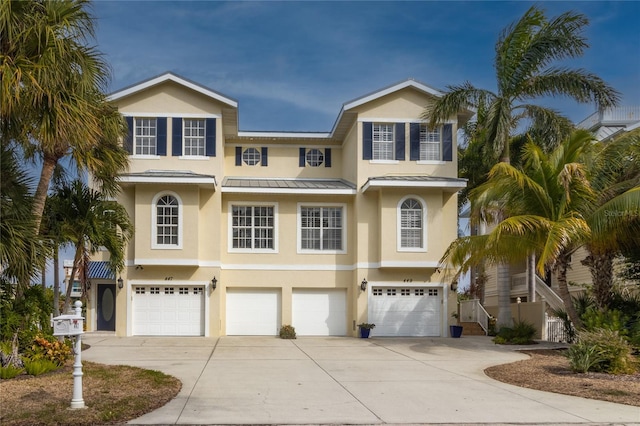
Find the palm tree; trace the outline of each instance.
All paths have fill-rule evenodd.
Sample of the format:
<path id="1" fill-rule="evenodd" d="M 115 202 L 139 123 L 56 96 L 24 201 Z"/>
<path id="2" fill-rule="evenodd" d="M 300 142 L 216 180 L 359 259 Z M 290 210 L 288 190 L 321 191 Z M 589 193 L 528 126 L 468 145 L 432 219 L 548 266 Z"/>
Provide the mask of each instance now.
<path id="1" fill-rule="evenodd" d="M 34 227 L 38 231 L 54 168 L 63 157 L 71 156 L 80 171 L 89 170 L 104 181 L 104 190 L 115 191 L 115 175 L 126 167 L 127 157 L 123 149 L 117 147 L 117 139 L 126 135 L 126 123 L 114 107 L 109 105 L 103 93 L 109 78 L 109 67 L 94 47 L 87 45 L 87 41 L 94 36 L 93 17 L 87 12 L 88 0 L 41 0 L 26 2 L 0 2 L 1 63 L 2 87 L 0 94 L 3 144 L 20 143 L 27 158 L 39 158 L 43 164 L 33 203 L 32 212 L 35 217 Z M 117 153 L 106 156 L 105 144 Z M 93 161 L 97 154 L 103 154 L 99 161 Z"/>
<path id="2" fill-rule="evenodd" d="M 505 216 L 489 234 L 462 238 L 451 244 L 442 261 L 449 261 L 463 272 L 473 265 L 485 261 L 493 263 L 521 261 L 534 252 L 537 256 L 536 269 L 542 274 L 547 266 L 553 268 L 557 274 L 561 296 L 571 320 L 577 325 L 581 324 L 569 294 L 566 277 L 571 254 L 591 237 L 591 229 L 582 214 L 595 199 L 595 194 L 588 180 L 586 167 L 580 161 L 592 146 L 592 136 L 586 131 L 578 131 L 548 155 L 533 142 L 529 142 L 524 149 L 522 170 L 505 163 L 499 163 L 492 168 L 487 182 L 474 190 L 471 195 L 474 219 L 478 219 L 480 211 L 492 218 L 496 212 Z"/>
<path id="3" fill-rule="evenodd" d="M 640 130 L 635 130 L 611 141 L 597 145 L 593 156 L 590 160 L 590 180 L 597 195 L 597 199 L 588 215 L 589 226 L 594 230 L 593 237 L 586 245 L 588 255 L 581 263 L 589 267 L 592 278 L 594 298 L 597 306 L 602 309 L 608 307 L 611 298 L 613 285 L 613 260 L 622 250 L 629 249 L 638 244 L 640 232 L 636 231 L 640 228 L 640 210 L 638 206 L 640 194 Z M 621 212 L 618 216 L 614 217 L 614 212 Z"/>
<path id="4" fill-rule="evenodd" d="M 126 245 L 133 233 L 132 224 L 124 207 L 114 201 L 106 200 L 101 193 L 93 190 L 77 179 L 69 185 L 57 189 L 47 202 L 51 204 L 51 210 L 55 216 L 62 239 L 67 241 L 75 246 L 74 265 L 70 276 L 74 278 L 79 270 L 82 291 L 84 297 L 86 290 L 87 272 L 89 257 L 97 252 L 100 247 L 105 247 L 110 254 L 109 265 L 114 274 L 124 269 L 124 262 Z M 68 309 L 70 301 L 71 283 L 67 288 L 66 297 L 63 312 Z"/>
<path id="5" fill-rule="evenodd" d="M 486 152 L 499 156 L 501 162 L 510 163 L 509 139 L 520 126 L 528 122 L 536 133 L 545 135 L 545 145 L 552 147 L 568 135 L 572 126 L 570 121 L 553 110 L 532 102 L 545 96 L 566 96 L 582 103 L 594 102 L 599 110 L 615 105 L 620 95 L 599 77 L 583 70 L 552 66 L 553 62 L 581 56 L 588 46 L 582 32 L 589 20 L 582 14 L 567 12 L 548 20 L 543 11 L 533 5 L 519 20 L 503 30 L 496 44 L 495 66 L 497 91 L 477 88 L 468 82 L 455 86 L 449 86 L 445 94 L 425 109 L 424 116 L 432 127 L 448 119 L 462 109 L 474 108 L 485 112 L 481 125 Z M 498 290 L 499 307 L 498 325 L 508 325 L 511 321 L 509 302 L 510 291 L 509 286 L 508 265 L 499 265 Z"/>

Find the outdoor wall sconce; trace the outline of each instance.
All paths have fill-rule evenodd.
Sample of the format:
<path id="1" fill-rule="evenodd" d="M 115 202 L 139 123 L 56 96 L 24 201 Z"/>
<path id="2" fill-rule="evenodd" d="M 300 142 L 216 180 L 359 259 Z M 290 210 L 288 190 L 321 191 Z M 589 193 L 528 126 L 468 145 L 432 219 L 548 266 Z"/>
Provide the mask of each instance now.
<path id="1" fill-rule="evenodd" d="M 360 286 L 361 290 L 364 291 L 366 290 L 368 282 L 367 282 L 366 278 L 364 278 L 361 283 Z"/>
<path id="2" fill-rule="evenodd" d="M 455 281 L 451 283 L 450 287 L 451 291 L 456 292 L 458 288 L 458 284 L 457 281 Z"/>
<path id="3" fill-rule="evenodd" d="M 211 281 L 211 294 L 217 287 L 217 280 L 215 275 Z"/>
<path id="4" fill-rule="evenodd" d="M 144 270 L 144 267 L 141 265 L 136 265 L 135 269 L 138 270 Z"/>
<path id="5" fill-rule="evenodd" d="M 120 276 L 117 281 L 118 287 L 120 289 L 122 289 L 123 288 L 124 282 L 122 278 Z"/>

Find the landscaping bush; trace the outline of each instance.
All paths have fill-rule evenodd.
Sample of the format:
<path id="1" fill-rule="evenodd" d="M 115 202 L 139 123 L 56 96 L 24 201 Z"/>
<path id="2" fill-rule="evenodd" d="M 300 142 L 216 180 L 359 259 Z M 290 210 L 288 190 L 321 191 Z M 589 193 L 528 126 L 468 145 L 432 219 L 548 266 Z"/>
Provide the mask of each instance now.
<path id="1" fill-rule="evenodd" d="M 613 309 L 604 309 L 588 308 L 581 318 L 582 319 L 585 330 L 592 331 L 599 329 L 605 329 L 618 332 L 623 335 L 626 334 L 625 325 L 627 318 L 619 310 Z"/>
<path id="2" fill-rule="evenodd" d="M 26 373 L 30 375 L 37 376 L 60 368 L 60 365 L 53 361 L 46 359 L 31 359 L 27 357 L 23 358 L 24 366 Z"/>
<path id="3" fill-rule="evenodd" d="M 37 360 L 42 359 L 51 361 L 61 367 L 72 355 L 72 350 L 70 341 L 65 341 L 61 342 L 54 339 L 49 340 L 40 335 L 35 337 L 32 346 L 25 352 L 29 358 L 33 360 Z"/>
<path id="4" fill-rule="evenodd" d="M 19 368 L 12 365 L 8 365 L 4 367 L 0 367 L 0 379 L 11 379 L 21 374 L 24 370 L 23 368 Z"/>
<path id="5" fill-rule="evenodd" d="M 583 372 L 587 371 L 604 372 L 614 374 L 631 374 L 638 370 L 638 361 L 632 354 L 632 348 L 624 337 L 620 335 L 617 331 L 605 329 L 598 329 L 591 331 L 583 331 L 578 334 L 578 342 L 569 350 L 567 355 L 573 368 L 578 367 L 574 370 Z"/>
<path id="6" fill-rule="evenodd" d="M 498 332 L 496 336 L 493 340 L 495 344 L 512 344 L 517 345 L 530 344 L 534 343 L 533 338 L 537 331 L 534 325 L 525 321 L 515 322 L 514 327 L 502 327 Z"/>
<path id="7" fill-rule="evenodd" d="M 280 330 L 279 335 L 280 338 L 285 339 L 296 339 L 296 334 L 295 329 L 293 326 L 289 325 L 283 325 Z"/>

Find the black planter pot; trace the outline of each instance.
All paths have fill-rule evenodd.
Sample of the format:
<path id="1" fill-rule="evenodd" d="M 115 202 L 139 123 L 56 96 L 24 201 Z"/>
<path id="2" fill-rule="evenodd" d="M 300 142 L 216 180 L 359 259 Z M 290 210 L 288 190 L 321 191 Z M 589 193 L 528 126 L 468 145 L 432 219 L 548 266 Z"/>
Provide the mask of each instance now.
<path id="1" fill-rule="evenodd" d="M 368 338 L 371 330 L 367 328 L 361 328 L 359 329 L 360 333 L 360 337 L 363 338 Z"/>
<path id="2" fill-rule="evenodd" d="M 462 326 L 456 325 L 450 325 L 450 333 L 451 337 L 456 338 L 460 338 L 462 334 L 463 328 Z"/>

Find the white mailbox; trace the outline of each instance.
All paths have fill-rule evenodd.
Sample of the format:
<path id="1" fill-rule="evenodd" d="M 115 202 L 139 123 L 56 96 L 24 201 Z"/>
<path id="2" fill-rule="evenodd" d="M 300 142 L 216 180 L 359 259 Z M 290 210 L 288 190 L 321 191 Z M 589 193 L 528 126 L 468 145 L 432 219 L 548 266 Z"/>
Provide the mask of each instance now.
<path id="1" fill-rule="evenodd" d="M 84 324 L 83 326 L 84 318 L 74 314 L 68 314 L 64 315 L 61 315 L 53 318 L 53 336 L 73 336 L 83 334 Z"/>

